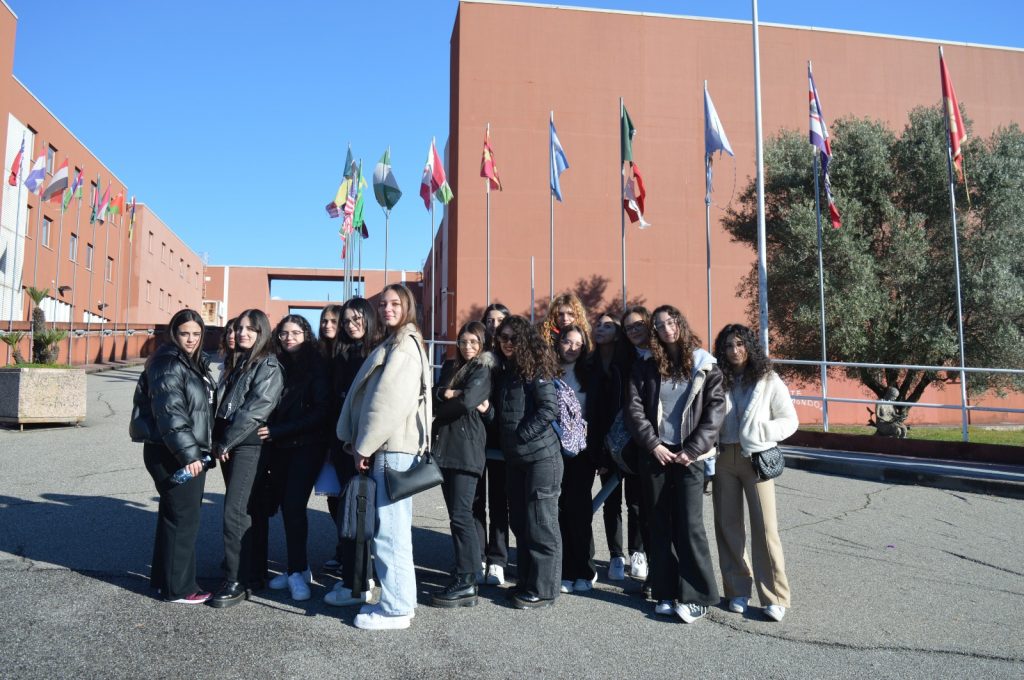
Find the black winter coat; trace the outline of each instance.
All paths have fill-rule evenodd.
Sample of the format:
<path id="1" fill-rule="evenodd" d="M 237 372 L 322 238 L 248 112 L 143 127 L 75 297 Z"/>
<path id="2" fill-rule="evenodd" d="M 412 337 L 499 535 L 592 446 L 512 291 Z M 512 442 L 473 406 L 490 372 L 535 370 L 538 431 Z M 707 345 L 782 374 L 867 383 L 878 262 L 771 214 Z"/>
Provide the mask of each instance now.
<path id="1" fill-rule="evenodd" d="M 558 417 L 558 407 L 555 386 L 550 380 L 540 379 L 527 383 L 507 370 L 502 374 L 495 396 L 500 443 L 507 462 L 512 464 L 534 462 L 562 454 L 560 442 L 551 424 Z"/>
<path id="2" fill-rule="evenodd" d="M 604 468 L 615 469 L 616 465 L 607 452 L 604 442 L 607 434 L 616 416 L 623 406 L 624 384 L 620 366 L 613 361 L 606 372 L 597 352 L 588 358 L 589 388 L 587 400 L 588 449 L 595 466 Z"/>
<path id="3" fill-rule="evenodd" d="M 357 373 L 365 359 L 360 352 L 360 346 L 354 346 L 345 351 L 340 351 L 332 357 L 326 359 L 329 370 L 328 405 L 328 413 L 324 423 L 324 436 L 330 451 L 340 452 L 342 444 L 337 438 L 336 433 L 337 422 L 345 399 Z"/>
<path id="4" fill-rule="evenodd" d="M 268 420 L 269 439 L 276 448 L 291 448 L 323 445 L 325 428 L 329 407 L 327 363 L 318 352 L 311 352 L 305 361 L 285 356 L 279 357 L 285 368 L 284 386 L 279 403 Z"/>
<path id="5" fill-rule="evenodd" d="M 484 352 L 457 370 L 454 361 L 448 360 L 442 367 L 440 377 L 434 390 L 433 428 L 434 442 L 433 451 L 440 467 L 468 472 L 477 475 L 482 474 L 485 463 L 485 448 L 487 436 L 482 415 L 476 408 L 491 397 L 491 371 L 495 362 L 493 355 Z M 462 390 L 460 395 L 446 400 L 443 395 L 447 389 Z"/>
<path id="6" fill-rule="evenodd" d="M 230 451 L 253 435 L 257 429 L 268 421 L 271 414 L 278 404 L 284 387 L 284 372 L 280 362 L 275 355 L 268 355 L 248 369 L 236 368 L 221 385 L 219 393 L 217 419 L 227 421 L 227 425 L 214 443 L 219 451 Z M 243 362 L 243 358 L 239 356 L 239 365 Z"/>
<path id="7" fill-rule="evenodd" d="M 214 404 L 214 387 L 205 357 L 201 358 L 198 364 L 191 361 L 183 350 L 173 343 L 165 343 L 148 360 L 136 387 L 129 433 L 133 441 L 165 445 L 182 467 L 199 460 L 211 451 Z"/>

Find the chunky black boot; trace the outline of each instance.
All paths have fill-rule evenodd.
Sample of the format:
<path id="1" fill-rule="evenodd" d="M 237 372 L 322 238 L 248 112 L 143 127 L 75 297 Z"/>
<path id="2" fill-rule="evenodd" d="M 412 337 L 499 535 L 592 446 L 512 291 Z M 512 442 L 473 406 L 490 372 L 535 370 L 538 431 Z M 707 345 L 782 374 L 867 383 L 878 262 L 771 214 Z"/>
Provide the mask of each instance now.
<path id="1" fill-rule="evenodd" d="M 436 607 L 448 608 L 461 607 L 470 607 L 478 605 L 478 591 L 475 574 L 458 574 L 453 581 L 444 589 L 432 595 L 432 605 Z"/>
<path id="2" fill-rule="evenodd" d="M 210 606 L 217 608 L 224 608 L 233 606 L 248 598 L 248 593 L 244 585 L 238 582 L 226 581 L 209 601 Z"/>

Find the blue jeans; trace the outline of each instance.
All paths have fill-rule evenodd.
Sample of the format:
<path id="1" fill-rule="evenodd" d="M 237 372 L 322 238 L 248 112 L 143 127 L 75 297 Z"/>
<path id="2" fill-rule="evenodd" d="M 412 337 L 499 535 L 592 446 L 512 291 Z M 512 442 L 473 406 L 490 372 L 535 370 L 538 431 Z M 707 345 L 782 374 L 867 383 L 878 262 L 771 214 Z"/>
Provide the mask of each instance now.
<path id="1" fill-rule="evenodd" d="M 413 613 L 417 603 L 417 596 L 412 544 L 412 498 L 394 502 L 389 499 L 384 473 L 384 461 L 392 470 L 407 471 L 417 459 L 413 455 L 394 452 L 380 452 L 374 458 L 372 477 L 376 483 L 377 529 L 374 539 L 375 568 L 381 584 L 380 608 L 386 615 L 407 615 Z"/>

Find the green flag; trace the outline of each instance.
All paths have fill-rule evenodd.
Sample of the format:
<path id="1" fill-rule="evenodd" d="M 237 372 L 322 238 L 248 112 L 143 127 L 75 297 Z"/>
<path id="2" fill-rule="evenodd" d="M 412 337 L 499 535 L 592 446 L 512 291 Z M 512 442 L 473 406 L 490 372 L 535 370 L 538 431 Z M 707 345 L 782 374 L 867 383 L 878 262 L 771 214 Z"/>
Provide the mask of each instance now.
<path id="1" fill-rule="evenodd" d="M 390 152 L 388 148 L 375 166 L 373 180 L 374 195 L 379 205 L 386 211 L 390 211 L 398 201 L 402 194 L 392 170 L 390 159 Z"/>
<path id="2" fill-rule="evenodd" d="M 623 104 L 621 114 L 621 132 L 620 136 L 621 150 L 621 162 L 633 161 L 632 144 L 632 140 L 636 133 L 636 130 L 625 107 Z"/>

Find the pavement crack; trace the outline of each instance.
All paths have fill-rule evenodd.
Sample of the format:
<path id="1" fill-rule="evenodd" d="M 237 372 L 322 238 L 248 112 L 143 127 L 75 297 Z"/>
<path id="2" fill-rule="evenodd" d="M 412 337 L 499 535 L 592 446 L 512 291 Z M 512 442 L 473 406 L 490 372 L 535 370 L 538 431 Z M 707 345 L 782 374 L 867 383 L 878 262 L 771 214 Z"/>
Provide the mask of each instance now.
<path id="1" fill-rule="evenodd" d="M 103 394 L 101 393 L 96 396 L 96 401 L 104 405 L 108 412 L 101 417 L 105 418 L 109 418 L 115 416 L 116 412 L 112 405 L 105 399 Z"/>
<path id="2" fill-rule="evenodd" d="M 97 472 L 93 472 L 75 477 L 75 479 L 83 479 L 95 476 L 107 475 L 116 473 L 121 472 L 136 470 L 138 466 L 130 466 L 128 467 L 110 470 L 105 470 Z"/>
<path id="3" fill-rule="evenodd" d="M 944 553 L 972 563 L 987 567 L 1017 576 L 1024 577 L 1024 573 L 1016 571 L 1003 567 L 998 566 L 981 560 L 957 553 L 945 550 L 942 550 Z"/>

